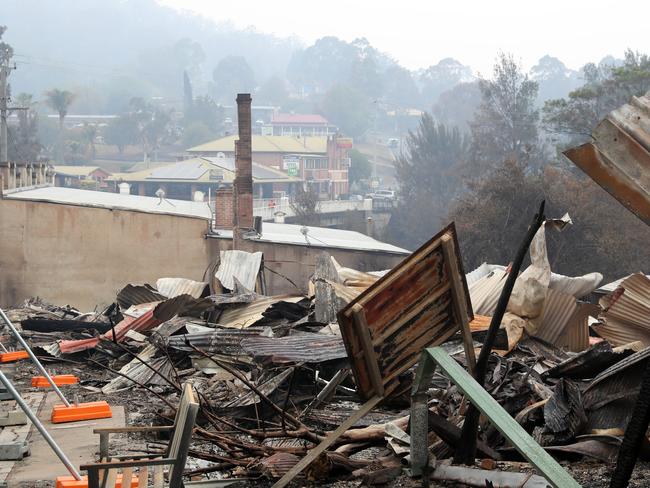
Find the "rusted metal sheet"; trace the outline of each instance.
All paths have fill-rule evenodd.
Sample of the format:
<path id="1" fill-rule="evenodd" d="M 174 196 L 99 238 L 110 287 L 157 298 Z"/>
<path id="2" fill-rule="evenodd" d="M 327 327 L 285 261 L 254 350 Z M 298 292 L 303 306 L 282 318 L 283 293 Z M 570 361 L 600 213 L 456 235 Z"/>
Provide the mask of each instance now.
<path id="1" fill-rule="evenodd" d="M 631 102 L 611 112 L 596 128 L 592 133 L 594 141 L 568 150 L 563 153 L 596 182 L 648 225 L 650 225 L 650 97 L 647 93 L 645 96 L 632 98 Z"/>
<path id="2" fill-rule="evenodd" d="M 316 363 L 331 360 L 346 358 L 346 351 L 342 339 L 336 336 L 305 332 L 283 337 L 249 336 L 241 341 L 242 348 L 257 360 L 274 364 L 293 363 L 297 362 Z"/>
<path id="3" fill-rule="evenodd" d="M 339 313 L 338 317 L 344 342 L 360 394 L 365 400 L 375 395 L 389 395 L 399 384 L 398 376 L 415 364 L 424 348 L 442 343 L 464 326 L 469 336 L 468 322 L 473 318 L 473 314 L 457 245 L 455 227 L 451 224 L 364 292 Z M 456 280 L 452 275 L 452 269 L 456 274 Z"/>
<path id="4" fill-rule="evenodd" d="M 138 332 L 152 329 L 157 326 L 170 319 L 181 311 L 187 306 L 195 303 L 195 301 L 190 295 L 181 295 L 157 304 L 152 304 L 148 310 L 136 318 L 125 314 L 124 319 L 115 326 L 115 336 L 116 340 L 121 342 L 126 336 L 127 332 L 131 330 Z M 63 354 L 69 354 L 78 352 L 96 347 L 99 343 L 101 339 L 109 340 L 113 340 L 113 332 L 112 330 L 99 337 L 77 340 L 64 340 L 58 342 L 58 351 Z"/>

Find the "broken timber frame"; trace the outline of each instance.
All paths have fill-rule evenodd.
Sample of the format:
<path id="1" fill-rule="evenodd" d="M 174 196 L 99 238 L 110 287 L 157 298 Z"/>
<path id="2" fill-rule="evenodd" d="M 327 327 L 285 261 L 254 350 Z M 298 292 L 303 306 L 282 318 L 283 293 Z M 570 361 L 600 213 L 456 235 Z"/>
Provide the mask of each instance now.
<path id="1" fill-rule="evenodd" d="M 556 488 L 577 488 L 581 486 L 543 448 L 536 443 L 517 421 L 510 416 L 487 391 L 482 388 L 463 368 L 440 347 L 424 349 L 420 360 L 412 391 L 411 414 L 411 468 L 413 476 L 428 475 L 428 446 L 427 442 L 428 424 L 428 397 L 426 391 L 437 366 L 441 368 L 446 375 L 482 414 L 486 416 L 499 431 L 517 450 L 525 458 Z"/>

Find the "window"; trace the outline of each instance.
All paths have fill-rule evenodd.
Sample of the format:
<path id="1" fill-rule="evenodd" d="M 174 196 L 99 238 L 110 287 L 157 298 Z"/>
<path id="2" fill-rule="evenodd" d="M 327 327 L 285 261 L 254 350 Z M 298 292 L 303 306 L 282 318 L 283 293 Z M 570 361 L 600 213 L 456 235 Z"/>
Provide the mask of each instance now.
<path id="1" fill-rule="evenodd" d="M 304 160 L 304 169 L 328 169 L 328 158 L 308 158 Z"/>

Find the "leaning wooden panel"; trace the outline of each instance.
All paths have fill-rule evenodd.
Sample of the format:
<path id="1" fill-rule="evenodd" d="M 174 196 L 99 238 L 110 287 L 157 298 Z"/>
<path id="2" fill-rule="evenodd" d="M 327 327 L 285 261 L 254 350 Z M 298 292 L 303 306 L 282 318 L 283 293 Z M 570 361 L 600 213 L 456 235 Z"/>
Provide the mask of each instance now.
<path id="1" fill-rule="evenodd" d="M 416 363 L 423 348 L 440 344 L 457 332 L 467 327 L 463 337 L 471 337 L 467 326 L 473 315 L 457 242 L 454 224 L 452 223 L 369 288 L 338 313 L 338 317 L 351 366 L 362 398 L 368 399 L 375 395 L 388 396 L 399 385 L 398 376 Z M 367 334 L 358 334 L 360 312 L 367 326 Z M 382 389 L 375 386 L 377 368 L 382 382 Z M 468 350 L 468 362 L 473 362 L 473 351 L 470 344 Z M 371 369 L 368 364 L 376 364 Z"/>

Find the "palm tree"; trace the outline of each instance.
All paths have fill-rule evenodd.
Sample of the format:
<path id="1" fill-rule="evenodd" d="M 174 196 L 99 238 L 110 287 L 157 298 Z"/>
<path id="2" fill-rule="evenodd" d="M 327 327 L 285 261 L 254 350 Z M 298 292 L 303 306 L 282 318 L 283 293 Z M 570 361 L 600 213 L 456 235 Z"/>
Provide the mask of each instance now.
<path id="1" fill-rule="evenodd" d="M 95 140 L 98 134 L 98 130 L 96 124 L 89 124 L 85 121 L 83 128 L 82 134 L 84 139 L 88 146 L 90 154 L 90 159 L 94 160 L 96 156 Z"/>
<path id="2" fill-rule="evenodd" d="M 46 92 L 46 104 L 59 114 L 59 128 L 58 157 L 60 164 L 64 164 L 64 143 L 63 139 L 64 123 L 65 116 L 67 115 L 69 106 L 71 105 L 75 98 L 75 94 L 69 91 L 57 89 L 56 88 Z"/>
<path id="3" fill-rule="evenodd" d="M 77 96 L 68 90 L 53 89 L 46 92 L 46 104 L 51 108 L 58 113 L 60 127 L 62 130 L 65 116 L 67 115 L 69 106 L 70 106 L 76 97 Z"/>

